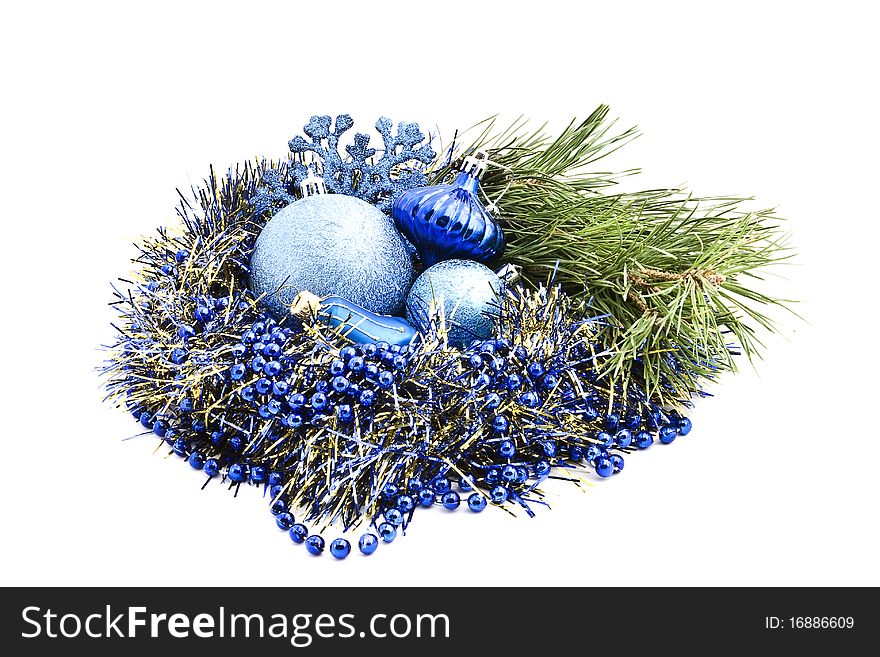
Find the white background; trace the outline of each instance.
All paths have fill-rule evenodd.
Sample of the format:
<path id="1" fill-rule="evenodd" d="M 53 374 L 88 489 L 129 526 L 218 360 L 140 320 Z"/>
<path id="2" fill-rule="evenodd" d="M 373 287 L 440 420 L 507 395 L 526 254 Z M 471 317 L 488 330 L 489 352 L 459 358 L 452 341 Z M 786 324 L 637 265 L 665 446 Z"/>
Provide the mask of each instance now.
<path id="1" fill-rule="evenodd" d="M 113 3 L 6 3 L 0 23 L 2 58 L 0 166 L 2 170 L 2 398 L 0 501 L 0 583 L 7 585 L 311 584 L 878 585 L 877 283 L 878 133 L 876 18 L 869 2 L 605 3 L 444 2 L 432 3 L 261 2 Z M 644 187 L 688 183 L 698 194 L 751 193 L 786 217 L 800 255 L 771 288 L 797 300 L 805 322 L 787 317 L 785 337 L 768 337 L 765 361 L 723 381 L 717 397 L 699 402 L 690 436 L 627 458 L 625 472 L 582 493 L 570 486 L 553 487 L 553 510 L 514 520 L 500 512 L 419 512 L 409 534 L 369 558 L 311 558 L 279 532 L 255 488 L 234 499 L 219 484 L 200 491 L 203 476 L 155 449 L 151 436 L 122 441 L 139 430 L 128 415 L 101 403 L 98 344 L 110 339 L 109 282 L 130 269 L 131 239 L 174 220 L 175 188 L 198 182 L 212 164 L 224 167 L 257 155 L 280 156 L 311 114 L 350 112 L 363 130 L 382 114 L 451 132 L 499 111 L 506 119 L 524 114 L 557 127 L 573 115 L 582 116 L 607 101 L 623 127 L 638 123 L 645 134 L 612 162 L 621 167 L 642 166 Z"/>

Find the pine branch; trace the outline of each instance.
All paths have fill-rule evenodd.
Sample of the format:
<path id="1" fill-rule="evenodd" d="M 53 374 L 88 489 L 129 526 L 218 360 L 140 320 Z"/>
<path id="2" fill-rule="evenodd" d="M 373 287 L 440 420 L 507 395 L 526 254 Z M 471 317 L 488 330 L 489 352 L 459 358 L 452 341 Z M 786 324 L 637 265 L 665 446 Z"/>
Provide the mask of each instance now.
<path id="1" fill-rule="evenodd" d="M 758 290 L 763 270 L 793 256 L 779 219 L 772 210 L 749 211 L 743 208 L 753 199 L 736 197 L 694 197 L 674 188 L 622 193 L 607 193 L 621 177 L 638 173 L 637 169 L 619 173 L 590 170 L 593 164 L 638 136 L 635 128 L 613 134 L 607 107 L 601 106 L 582 122 L 572 122 L 555 138 L 547 137 L 544 127 L 530 131 L 522 118 L 497 132 L 492 118 L 474 128 L 475 136 L 458 145 L 449 161 L 442 158 L 428 176 L 435 182 L 448 179 L 462 156 L 478 148 L 488 149 L 495 164 L 486 173 L 481 184 L 488 198 L 497 201 L 507 242 L 504 259 L 522 266 L 525 279 L 537 284 L 553 273 L 569 294 L 588 302 L 595 312 L 610 315 L 602 340 L 616 353 L 603 372 L 626 385 L 629 378 L 638 375 L 651 394 L 668 403 L 683 402 L 699 390 L 703 380 L 737 368 L 735 357 L 740 351 L 751 359 L 761 353 L 759 330 L 774 331 L 778 328 L 767 312 L 769 306 L 787 307 L 787 303 Z"/>

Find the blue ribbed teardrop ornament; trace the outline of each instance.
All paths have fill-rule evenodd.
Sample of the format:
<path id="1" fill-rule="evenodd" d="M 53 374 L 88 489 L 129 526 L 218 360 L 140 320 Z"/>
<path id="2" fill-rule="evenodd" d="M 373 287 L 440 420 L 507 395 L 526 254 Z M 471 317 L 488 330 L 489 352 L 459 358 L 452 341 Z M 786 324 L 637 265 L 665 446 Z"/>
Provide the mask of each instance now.
<path id="1" fill-rule="evenodd" d="M 447 259 L 467 259 L 485 263 L 500 255 L 504 247 L 504 237 L 501 229 L 491 214 L 478 199 L 479 178 L 486 165 L 485 160 L 477 157 L 467 157 L 462 170 L 451 184 L 412 189 L 400 194 L 393 204 L 392 213 L 396 226 L 416 247 L 426 267 Z"/>

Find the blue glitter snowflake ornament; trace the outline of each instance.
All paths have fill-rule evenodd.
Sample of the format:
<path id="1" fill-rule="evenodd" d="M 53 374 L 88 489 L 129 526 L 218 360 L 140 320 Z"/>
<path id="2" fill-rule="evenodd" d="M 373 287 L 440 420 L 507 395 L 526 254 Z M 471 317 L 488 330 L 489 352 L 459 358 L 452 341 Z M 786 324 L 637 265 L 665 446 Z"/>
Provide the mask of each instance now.
<path id="1" fill-rule="evenodd" d="M 427 185 L 427 180 L 420 166 L 431 164 L 437 157 L 417 123 L 399 122 L 396 135 L 392 134 L 392 121 L 382 116 L 374 125 L 384 141 L 384 150 L 369 147 L 370 136 L 362 133 L 356 133 L 352 144 L 345 146 L 346 157 L 339 153 L 339 138 L 354 125 L 350 115 L 344 114 L 337 117 L 331 126 L 331 116 L 313 116 L 303 129 L 309 140 L 299 135 L 289 141 L 290 151 L 301 158 L 308 152 L 313 153 L 323 164 L 323 178 L 329 192 L 354 196 L 374 205 L 384 212 L 389 213 L 395 197 L 404 191 Z M 308 175 L 308 166 L 300 160 L 291 165 L 295 186 L 299 186 Z"/>

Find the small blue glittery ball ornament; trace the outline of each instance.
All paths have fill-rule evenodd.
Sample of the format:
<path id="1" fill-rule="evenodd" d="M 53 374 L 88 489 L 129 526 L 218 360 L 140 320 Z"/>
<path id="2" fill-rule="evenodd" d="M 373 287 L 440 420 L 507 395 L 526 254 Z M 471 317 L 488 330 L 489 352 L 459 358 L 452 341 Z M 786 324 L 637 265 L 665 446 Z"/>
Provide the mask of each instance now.
<path id="1" fill-rule="evenodd" d="M 463 345 L 475 339 L 485 339 L 493 335 L 494 319 L 498 313 L 502 282 L 498 275 L 482 264 L 468 260 L 453 259 L 444 261 L 430 267 L 419 276 L 413 285 L 406 300 L 406 311 L 409 322 L 423 333 L 427 333 L 433 311 L 442 307 L 450 344 Z"/>
<path id="2" fill-rule="evenodd" d="M 300 291 L 307 290 L 321 297 L 332 295 L 342 297 L 371 312 L 392 316 L 401 311 L 413 274 L 412 260 L 404 240 L 389 218 L 372 205 L 352 196 L 321 193 L 323 182 L 313 177 L 302 184 L 306 196 L 281 209 L 267 223 L 258 237 L 252 254 L 250 278 L 251 287 L 277 319 L 286 317 L 292 300 Z M 309 185 L 321 186 L 317 193 L 306 191 Z"/>
<path id="3" fill-rule="evenodd" d="M 415 246 L 425 265 L 429 267 L 440 261 L 455 258 L 463 258 L 485 263 L 503 253 L 504 239 L 501 229 L 491 214 L 478 199 L 479 178 L 486 166 L 485 154 L 481 152 L 476 156 L 466 158 L 464 166 L 452 184 L 412 189 L 400 194 L 393 203 L 392 215 L 397 226 Z"/>

